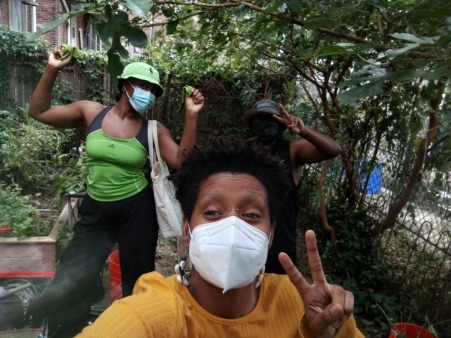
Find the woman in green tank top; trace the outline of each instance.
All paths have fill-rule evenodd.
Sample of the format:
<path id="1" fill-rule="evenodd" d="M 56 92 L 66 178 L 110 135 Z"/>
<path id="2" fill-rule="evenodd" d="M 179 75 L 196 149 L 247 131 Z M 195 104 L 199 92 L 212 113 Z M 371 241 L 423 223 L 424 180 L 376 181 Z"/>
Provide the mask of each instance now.
<path id="1" fill-rule="evenodd" d="M 130 295 L 137 279 L 141 274 L 155 270 L 155 254 L 158 232 L 153 195 L 143 171 L 148 154 L 147 133 L 147 120 L 142 116 L 163 93 L 158 71 L 147 63 L 133 62 L 126 66 L 118 80 L 118 103 L 105 108 L 101 103 L 89 101 L 78 101 L 65 105 L 55 106 L 51 104 L 51 92 L 59 70 L 71 63 L 74 51 L 65 59 L 58 58 L 62 53 L 55 47 L 49 56 L 48 63 L 31 98 L 29 115 L 42 123 L 60 128 L 85 128 L 88 132 L 86 142 L 87 159 L 89 170 L 86 195 L 80 208 L 80 219 L 75 226 L 73 238 L 62 255 L 56 269 L 55 277 L 44 294 L 29 306 L 29 315 L 35 319 L 45 313 L 48 319 L 48 337 L 72 337 L 88 324 L 91 304 L 100 296 L 95 291 L 100 272 L 115 244 L 119 245 L 123 296 Z M 193 93 L 185 98 L 185 122 L 184 131 L 179 144 L 174 141 L 168 129 L 158 122 L 158 136 L 161 156 L 171 168 L 178 168 L 184 158 L 184 153 L 192 149 L 195 143 L 199 113 L 204 104 L 204 98 L 199 90 L 194 89 Z"/>

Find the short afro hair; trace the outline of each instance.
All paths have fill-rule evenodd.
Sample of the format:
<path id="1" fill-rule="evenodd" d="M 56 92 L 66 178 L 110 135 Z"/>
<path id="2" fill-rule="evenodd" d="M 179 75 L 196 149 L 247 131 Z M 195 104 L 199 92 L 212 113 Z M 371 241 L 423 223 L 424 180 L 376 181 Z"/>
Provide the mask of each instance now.
<path id="1" fill-rule="evenodd" d="M 211 176 L 218 173 L 228 173 L 247 174 L 255 177 L 264 187 L 268 196 L 269 211 L 271 222 L 275 221 L 280 205 L 290 188 L 289 172 L 279 158 L 272 155 L 257 143 L 248 141 L 232 136 L 210 138 L 202 144 L 196 145 L 187 155 L 179 170 L 169 177 L 174 183 L 176 190 L 176 196 L 180 203 L 185 216 L 190 220 L 199 192 L 200 185 Z"/>

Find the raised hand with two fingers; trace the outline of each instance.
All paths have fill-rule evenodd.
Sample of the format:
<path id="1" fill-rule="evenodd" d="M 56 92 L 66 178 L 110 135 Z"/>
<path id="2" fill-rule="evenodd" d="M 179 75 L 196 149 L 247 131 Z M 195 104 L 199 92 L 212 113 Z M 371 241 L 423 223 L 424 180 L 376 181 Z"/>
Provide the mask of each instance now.
<path id="1" fill-rule="evenodd" d="M 285 108 L 282 104 L 278 104 L 283 117 L 281 117 L 275 114 L 273 114 L 273 118 L 275 119 L 286 126 L 290 134 L 299 135 L 303 137 L 309 134 L 309 131 L 307 127 L 306 127 L 301 119 L 295 116 L 289 114 Z"/>
<path id="2" fill-rule="evenodd" d="M 279 260 L 291 281 L 298 291 L 305 308 L 305 319 L 312 337 L 319 338 L 329 338 L 334 337 L 348 318 L 352 315 L 354 306 L 354 297 L 352 293 L 344 289 L 340 285 L 329 284 L 326 280 L 323 269 L 317 246 L 315 234 L 312 230 L 308 230 L 305 235 L 308 262 L 312 277 L 311 285 L 294 265 L 288 255 L 283 252 L 279 254 Z M 363 337 L 362 334 L 356 337 Z"/>

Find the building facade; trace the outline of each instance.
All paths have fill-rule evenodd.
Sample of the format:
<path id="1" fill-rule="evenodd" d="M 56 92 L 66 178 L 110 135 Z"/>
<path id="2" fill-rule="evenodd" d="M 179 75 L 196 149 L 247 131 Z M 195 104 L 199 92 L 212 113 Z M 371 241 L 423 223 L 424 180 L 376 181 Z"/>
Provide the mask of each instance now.
<path id="1" fill-rule="evenodd" d="M 54 21 L 65 13 L 76 10 L 75 5 L 72 0 L 0 0 L 0 24 L 7 27 L 15 31 L 32 33 L 38 31 L 42 24 Z M 54 30 L 43 35 L 43 38 L 48 41 L 51 45 L 57 46 L 63 44 L 70 44 L 82 49 L 84 48 L 98 50 L 102 50 L 102 45 L 94 25 L 91 23 L 92 15 L 86 14 L 85 15 L 70 19 L 58 27 Z"/>

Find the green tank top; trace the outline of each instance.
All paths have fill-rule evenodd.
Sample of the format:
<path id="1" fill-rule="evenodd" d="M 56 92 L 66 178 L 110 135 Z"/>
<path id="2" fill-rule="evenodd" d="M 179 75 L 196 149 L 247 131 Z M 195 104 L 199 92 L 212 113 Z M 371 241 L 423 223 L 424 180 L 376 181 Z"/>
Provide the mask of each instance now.
<path id="1" fill-rule="evenodd" d="M 87 164 L 89 167 L 89 173 L 87 181 L 87 193 L 95 200 L 107 202 L 121 200 L 137 194 L 147 186 L 148 182 L 144 174 L 143 169 L 147 159 L 148 153 L 144 146 L 135 138 L 125 139 L 118 139 L 104 134 L 100 128 L 88 134 L 86 140 Z"/>

